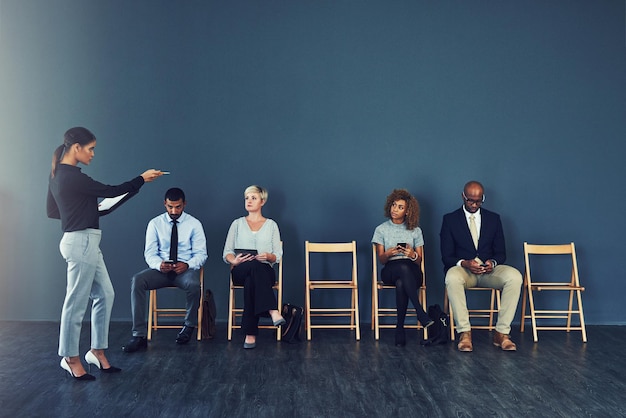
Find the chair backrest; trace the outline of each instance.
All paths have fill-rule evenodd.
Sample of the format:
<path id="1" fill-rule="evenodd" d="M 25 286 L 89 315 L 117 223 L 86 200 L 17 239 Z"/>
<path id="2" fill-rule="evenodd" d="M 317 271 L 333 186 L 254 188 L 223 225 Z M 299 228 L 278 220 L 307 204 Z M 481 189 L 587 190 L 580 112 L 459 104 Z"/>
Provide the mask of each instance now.
<path id="1" fill-rule="evenodd" d="M 281 259 L 280 261 L 275 264 L 278 264 L 278 270 L 277 283 L 280 288 L 282 288 L 283 274 L 283 260 Z"/>
<path id="2" fill-rule="evenodd" d="M 378 279 L 378 261 L 377 248 L 377 244 L 373 243 L 372 244 L 372 277 L 373 289 L 375 289 L 377 285 Z"/>
<path id="3" fill-rule="evenodd" d="M 580 286 L 575 248 L 575 243 L 550 245 L 540 244 L 529 244 L 524 241 L 525 274 L 525 280 L 532 282 L 530 272 L 530 255 L 571 255 L 571 277 L 569 283 L 559 282 L 554 282 L 554 284 L 569 284 L 575 286 Z"/>
<path id="4" fill-rule="evenodd" d="M 305 240 L 305 258 L 306 280 L 311 282 L 310 273 L 310 253 L 352 253 L 352 273 L 351 281 L 357 284 L 357 268 L 356 245 L 356 241 L 337 243 L 313 243 Z"/>

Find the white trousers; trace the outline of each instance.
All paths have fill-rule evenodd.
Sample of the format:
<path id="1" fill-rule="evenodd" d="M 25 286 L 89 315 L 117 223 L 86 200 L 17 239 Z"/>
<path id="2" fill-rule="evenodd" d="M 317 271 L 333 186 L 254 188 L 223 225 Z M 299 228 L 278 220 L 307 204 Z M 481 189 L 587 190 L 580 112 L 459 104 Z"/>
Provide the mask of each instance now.
<path id="1" fill-rule="evenodd" d="M 91 349 L 108 349 L 108 338 L 110 318 L 115 294 L 99 245 L 101 238 L 101 231 L 97 229 L 88 229 L 79 231 L 65 232 L 59 246 L 62 255 L 67 263 L 67 288 L 61 316 L 59 347 L 58 355 L 66 357 L 79 356 L 79 344 L 82 322 L 90 299 L 92 300 L 91 319 Z"/>

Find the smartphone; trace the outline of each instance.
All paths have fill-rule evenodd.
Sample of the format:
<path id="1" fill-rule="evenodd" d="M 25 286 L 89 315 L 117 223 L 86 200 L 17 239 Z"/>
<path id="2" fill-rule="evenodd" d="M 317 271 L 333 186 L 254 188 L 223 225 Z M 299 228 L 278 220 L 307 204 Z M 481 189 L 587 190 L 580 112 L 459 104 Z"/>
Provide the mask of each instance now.
<path id="1" fill-rule="evenodd" d="M 400 247 L 407 248 L 407 243 L 397 243 L 397 246 Z"/>
<path id="2" fill-rule="evenodd" d="M 175 264 L 176 262 L 172 260 L 165 260 L 164 263 L 167 264 Z"/>

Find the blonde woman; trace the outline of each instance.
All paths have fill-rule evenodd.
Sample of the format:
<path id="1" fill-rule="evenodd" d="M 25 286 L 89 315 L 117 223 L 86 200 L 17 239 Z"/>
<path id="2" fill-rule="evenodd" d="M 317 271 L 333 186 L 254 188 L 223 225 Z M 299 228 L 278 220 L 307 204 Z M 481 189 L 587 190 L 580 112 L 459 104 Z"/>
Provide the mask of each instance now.
<path id="1" fill-rule="evenodd" d="M 244 287 L 244 304 L 242 320 L 242 328 L 245 334 L 244 349 L 251 349 L 256 347 L 256 338 L 258 334 L 258 324 L 260 316 L 270 316 L 275 326 L 280 326 L 284 324 L 285 320 L 277 309 L 277 301 L 272 287 L 275 283 L 276 277 L 273 265 L 281 259 L 283 253 L 279 229 L 275 221 L 263 216 L 262 209 L 268 198 L 268 191 L 260 186 L 252 185 L 244 190 L 245 208 L 249 215 L 233 220 L 228 232 L 223 252 L 223 260 L 231 266 L 231 270 L 233 283 Z"/>

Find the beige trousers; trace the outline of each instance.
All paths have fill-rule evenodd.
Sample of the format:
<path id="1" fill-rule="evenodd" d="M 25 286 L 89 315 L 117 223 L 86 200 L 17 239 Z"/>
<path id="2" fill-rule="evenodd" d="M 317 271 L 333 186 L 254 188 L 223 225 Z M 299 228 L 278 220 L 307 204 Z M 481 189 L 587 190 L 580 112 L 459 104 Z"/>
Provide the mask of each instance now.
<path id="1" fill-rule="evenodd" d="M 490 274 L 477 275 L 462 267 L 456 266 L 450 268 L 446 274 L 445 281 L 448 297 L 453 309 L 456 328 L 459 333 L 471 330 L 471 326 L 466 301 L 465 289 L 469 287 L 479 287 L 492 288 L 501 290 L 501 307 L 497 318 L 496 331 L 505 334 L 510 334 L 510 325 L 515 315 L 520 296 L 522 281 L 522 276 L 518 270 L 510 266 L 498 264 Z"/>

